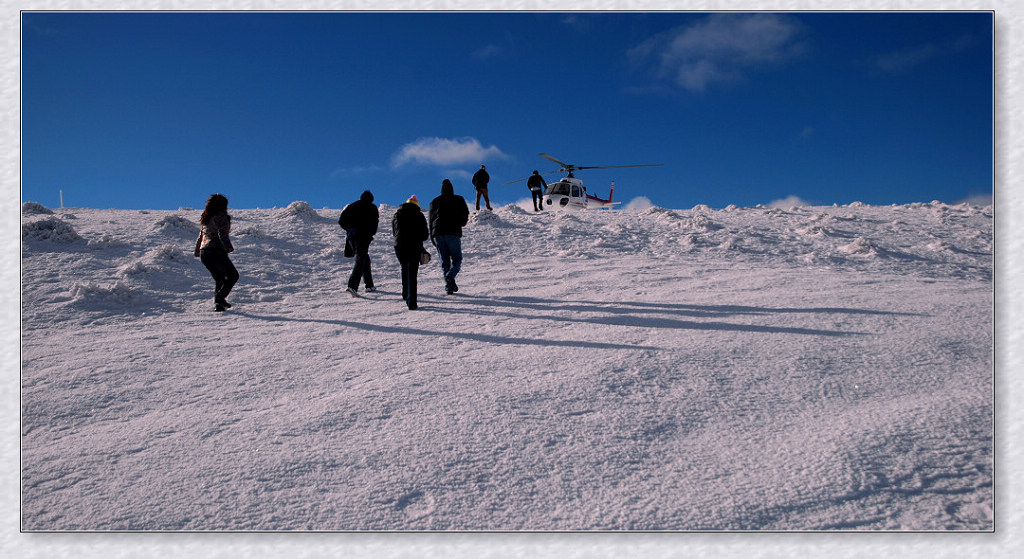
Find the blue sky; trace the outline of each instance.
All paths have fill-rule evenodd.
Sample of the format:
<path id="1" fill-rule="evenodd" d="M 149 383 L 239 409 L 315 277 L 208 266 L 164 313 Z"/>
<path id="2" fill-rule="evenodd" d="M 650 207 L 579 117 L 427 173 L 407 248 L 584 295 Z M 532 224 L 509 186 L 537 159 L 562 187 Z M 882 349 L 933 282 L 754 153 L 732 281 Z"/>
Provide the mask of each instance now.
<path id="1" fill-rule="evenodd" d="M 839 13 L 766 12 L 684 13 L 425 13 L 118 13 L 24 12 L 22 16 L 22 199 L 57 207 L 61 190 L 67 207 L 166 209 L 201 207 L 211 192 L 225 193 L 235 208 L 284 206 L 295 200 L 338 209 L 369 188 L 381 203 L 396 205 L 412 194 L 427 200 L 438 194 L 442 179 L 450 177 L 460 194 L 472 199 L 471 175 L 484 163 L 490 172 L 492 204 L 501 205 L 529 197 L 524 183 L 502 184 L 558 168 L 539 152 L 576 165 L 664 164 L 660 167 L 580 171 L 590 192 L 606 196 L 611 180 L 616 182 L 615 199 L 626 203 L 639 196 L 667 208 L 751 206 L 793 197 L 813 204 L 955 202 L 993 194 L 993 16 L 990 12 Z"/>

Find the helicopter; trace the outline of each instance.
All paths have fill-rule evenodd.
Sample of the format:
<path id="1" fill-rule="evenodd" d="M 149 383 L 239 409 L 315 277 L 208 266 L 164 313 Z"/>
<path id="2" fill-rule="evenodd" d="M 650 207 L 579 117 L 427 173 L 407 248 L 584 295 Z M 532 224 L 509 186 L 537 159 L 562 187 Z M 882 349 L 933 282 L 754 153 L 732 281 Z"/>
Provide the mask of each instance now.
<path id="1" fill-rule="evenodd" d="M 645 167 L 662 166 L 662 164 L 629 165 L 607 166 L 579 166 L 565 163 L 545 153 L 541 153 L 540 156 L 559 165 L 560 169 L 540 174 L 545 175 L 567 172 L 567 176 L 556 182 L 548 184 L 542 198 L 544 206 L 550 209 L 572 208 L 585 209 L 589 207 L 602 208 L 611 208 L 620 203 L 612 201 L 614 189 L 614 182 L 612 182 L 608 198 L 604 199 L 588 193 L 582 181 L 573 174 L 577 171 L 587 169 L 601 169 L 635 167 Z M 529 180 L 528 178 L 503 183 L 507 185 Z"/>

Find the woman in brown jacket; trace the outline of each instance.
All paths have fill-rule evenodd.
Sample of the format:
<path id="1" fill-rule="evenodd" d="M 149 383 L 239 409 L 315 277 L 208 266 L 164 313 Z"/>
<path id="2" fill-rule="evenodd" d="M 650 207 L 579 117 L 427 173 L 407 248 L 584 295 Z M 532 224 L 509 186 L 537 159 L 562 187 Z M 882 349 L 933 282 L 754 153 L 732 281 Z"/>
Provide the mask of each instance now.
<path id="1" fill-rule="evenodd" d="M 194 256 L 200 257 L 203 264 L 209 271 L 215 280 L 215 312 L 222 312 L 231 306 L 225 299 L 239 278 L 239 274 L 227 254 L 234 250 L 229 238 L 231 217 L 227 214 L 228 199 L 220 194 L 213 194 L 208 200 L 205 208 L 200 218 L 201 230 L 195 246 Z"/>

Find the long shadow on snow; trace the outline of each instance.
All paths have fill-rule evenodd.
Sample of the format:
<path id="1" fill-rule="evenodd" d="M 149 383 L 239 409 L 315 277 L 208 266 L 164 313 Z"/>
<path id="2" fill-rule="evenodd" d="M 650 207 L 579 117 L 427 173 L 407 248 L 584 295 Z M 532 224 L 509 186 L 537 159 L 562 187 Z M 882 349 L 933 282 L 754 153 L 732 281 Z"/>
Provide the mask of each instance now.
<path id="1" fill-rule="evenodd" d="M 490 310 L 468 308 L 445 308 L 443 313 L 497 315 L 513 318 L 527 318 L 604 325 L 631 326 L 641 328 L 657 328 L 695 330 L 741 331 L 745 332 L 791 334 L 826 336 L 855 336 L 872 335 L 867 332 L 845 331 L 779 326 L 769 326 L 720 322 L 702 322 L 663 318 L 636 316 L 636 313 L 668 313 L 699 317 L 719 317 L 737 315 L 755 315 L 781 313 L 876 314 L 881 315 L 912 314 L 859 309 L 827 308 L 793 309 L 779 309 L 743 306 L 712 306 L 702 307 L 693 305 L 625 302 L 605 303 L 581 301 L 569 301 L 565 303 L 540 303 L 533 299 L 517 297 L 503 297 L 493 298 L 469 295 L 461 295 L 454 300 L 469 299 L 471 306 L 489 307 Z M 555 311 L 570 311 L 574 313 L 603 313 L 622 316 L 603 316 L 583 318 L 551 314 Z M 527 309 L 532 313 L 528 315 L 492 310 L 501 307 L 519 310 Z M 543 316 L 537 312 L 549 312 Z"/>
<path id="2" fill-rule="evenodd" d="M 541 302 L 532 297 L 488 297 L 467 294 L 459 296 L 455 299 L 473 299 L 475 304 L 486 306 L 521 308 L 526 307 L 533 307 L 543 310 L 566 310 L 578 312 L 602 312 L 614 314 L 651 313 L 672 313 L 696 317 L 718 317 L 736 315 L 755 315 L 815 313 L 900 316 L 926 316 L 920 313 L 914 313 L 838 307 L 781 308 L 732 305 L 723 305 L 705 306 L 686 304 L 619 301 L 612 302 L 582 301 Z"/>
<path id="3" fill-rule="evenodd" d="M 658 350 L 658 347 L 574 340 L 531 339 L 472 333 L 435 331 L 399 326 L 387 326 L 362 322 L 339 320 L 315 319 L 253 314 L 242 311 L 235 311 L 231 313 L 249 318 L 275 322 L 290 322 L 317 323 L 389 334 L 393 334 L 457 338 L 497 344 L 536 345 L 593 349 L 628 350 Z"/>
<path id="4" fill-rule="evenodd" d="M 765 334 L 798 334 L 808 336 L 871 336 L 869 332 L 846 332 L 835 330 L 734 324 L 733 322 L 682 320 L 675 318 L 637 316 L 632 309 L 613 306 L 608 303 L 589 305 L 528 303 L 508 300 L 503 301 L 474 296 L 462 296 L 457 299 L 471 298 L 475 301 L 465 308 L 444 308 L 443 313 L 499 315 L 511 318 L 523 318 L 557 320 L 568 322 L 583 322 L 583 324 L 683 330 L 712 330 L 724 332 L 751 332 Z M 729 307 L 709 307 L 702 311 L 695 311 L 692 306 L 685 311 L 674 309 L 647 309 L 642 312 L 681 312 L 696 316 L 718 316 L 736 314 L 759 314 L 765 312 L 754 312 L 755 307 L 734 307 L 722 312 L 713 312 L 712 309 Z M 579 317 L 580 312 L 603 312 L 618 315 Z M 495 306 L 522 310 L 525 306 L 528 314 L 495 310 Z M 574 315 L 566 316 L 553 312 L 570 310 Z M 489 308 L 484 309 L 472 308 L 472 304 Z M 734 308 L 747 309 L 740 312 Z M 538 314 L 543 311 L 548 314 Z"/>

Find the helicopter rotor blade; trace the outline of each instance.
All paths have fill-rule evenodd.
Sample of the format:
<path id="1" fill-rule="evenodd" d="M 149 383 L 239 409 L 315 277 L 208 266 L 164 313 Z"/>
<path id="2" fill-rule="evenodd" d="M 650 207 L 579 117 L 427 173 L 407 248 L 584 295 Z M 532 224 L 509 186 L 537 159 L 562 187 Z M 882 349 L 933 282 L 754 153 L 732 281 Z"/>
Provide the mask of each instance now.
<path id="1" fill-rule="evenodd" d="M 545 158 L 557 164 L 562 168 L 559 172 L 566 170 L 573 167 L 572 165 L 564 163 L 545 153 L 541 153 L 540 156 Z"/>
<path id="2" fill-rule="evenodd" d="M 629 165 L 607 166 L 586 166 L 574 167 L 578 170 L 589 169 L 603 169 L 618 168 L 641 167 L 646 167 L 663 166 L 663 164 L 640 164 L 636 165 Z"/>
<path id="3" fill-rule="evenodd" d="M 538 173 L 543 176 L 544 175 L 548 175 L 565 172 L 566 169 L 560 169 L 548 172 Z M 508 185 L 529 180 L 529 176 L 528 178 L 519 179 L 503 183 L 503 185 Z"/>
<path id="4" fill-rule="evenodd" d="M 606 166 L 577 166 L 572 164 L 568 164 L 561 161 L 546 153 L 539 153 L 540 156 L 553 162 L 561 167 L 557 170 L 538 174 L 544 175 L 548 175 L 567 172 L 571 174 L 575 171 L 590 169 L 608 169 L 619 168 L 642 167 L 648 167 L 663 166 L 663 164 L 642 164 L 628 165 Z M 525 178 L 503 183 L 505 185 L 512 184 L 528 180 L 528 178 Z"/>

